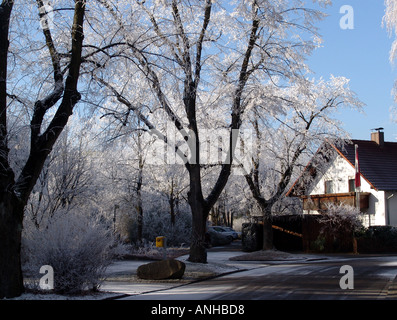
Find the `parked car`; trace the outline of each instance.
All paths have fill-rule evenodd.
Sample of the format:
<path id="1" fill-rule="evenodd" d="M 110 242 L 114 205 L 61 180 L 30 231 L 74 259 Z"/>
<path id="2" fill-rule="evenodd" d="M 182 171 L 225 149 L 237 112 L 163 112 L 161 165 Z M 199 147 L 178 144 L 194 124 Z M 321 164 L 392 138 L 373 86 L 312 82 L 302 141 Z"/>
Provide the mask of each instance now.
<path id="1" fill-rule="evenodd" d="M 207 239 L 207 243 L 208 241 L 211 246 L 218 246 L 230 244 L 233 240 L 233 236 L 229 233 L 224 230 L 219 228 L 220 227 L 209 227 L 208 226 L 206 235 Z"/>
<path id="2" fill-rule="evenodd" d="M 233 237 L 233 239 L 237 239 L 241 238 L 241 232 L 238 232 L 233 229 L 230 227 L 221 227 L 224 229 L 228 232 L 231 232 Z"/>
<path id="3" fill-rule="evenodd" d="M 212 227 L 215 231 L 220 232 L 227 235 L 231 235 L 233 238 L 233 240 L 238 238 L 238 233 L 236 231 L 229 227 L 217 226 L 212 226 L 211 229 Z"/>

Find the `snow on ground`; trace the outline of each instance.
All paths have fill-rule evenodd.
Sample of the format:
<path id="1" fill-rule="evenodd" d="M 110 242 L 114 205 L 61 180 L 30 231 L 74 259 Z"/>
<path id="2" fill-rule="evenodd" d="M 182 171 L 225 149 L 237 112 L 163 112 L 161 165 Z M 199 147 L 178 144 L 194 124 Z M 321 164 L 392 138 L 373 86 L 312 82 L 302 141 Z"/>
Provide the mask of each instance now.
<path id="1" fill-rule="evenodd" d="M 173 287 L 190 283 L 191 282 L 238 270 L 238 267 L 231 265 L 225 264 L 225 260 L 228 260 L 230 255 L 223 252 L 219 252 L 215 254 L 208 254 L 208 264 L 187 262 L 188 255 L 184 255 L 176 258 L 186 264 L 185 272 L 182 279 L 159 280 L 155 281 L 139 279 L 136 275 L 137 268 L 142 265 L 153 261 L 146 259 L 118 260 L 113 262 L 106 270 L 106 278 L 100 288 L 100 292 L 90 294 L 72 295 L 63 295 L 48 293 L 27 293 L 15 298 L 9 300 L 98 300 L 107 299 L 125 294 L 139 294 L 145 292 L 157 290 L 162 290 Z"/>
<path id="2" fill-rule="evenodd" d="M 293 254 L 281 251 L 275 250 L 261 250 L 259 251 L 258 251 L 247 253 L 241 255 L 230 257 L 231 262 L 232 261 L 279 261 L 300 260 L 305 260 L 307 259 L 307 255 L 305 255 Z"/>
<path id="3" fill-rule="evenodd" d="M 139 279 L 136 274 L 137 268 L 143 264 L 150 263 L 150 260 L 137 260 L 131 259 L 114 261 L 108 268 L 106 272 L 106 278 L 100 288 L 100 292 L 96 292 L 91 294 L 68 296 L 53 294 L 42 294 L 26 293 L 19 297 L 12 300 L 99 300 L 112 298 L 126 294 L 131 295 L 135 295 L 146 292 L 164 290 L 173 287 L 184 285 L 196 281 L 256 266 L 249 263 L 256 261 L 260 262 L 273 261 L 285 261 L 309 259 L 307 255 L 292 254 L 276 250 L 260 251 L 245 253 L 240 250 L 230 250 L 230 246 L 213 250 L 209 250 L 207 256 L 207 263 L 194 263 L 187 261 L 188 255 L 179 256 L 175 258 L 186 264 L 185 274 L 182 279 L 175 279 L 155 281 Z"/>
<path id="4" fill-rule="evenodd" d="M 71 295 L 63 295 L 48 293 L 49 294 L 44 293 L 40 294 L 32 293 L 25 293 L 18 297 L 10 299 L 5 299 L 8 300 L 101 300 L 115 296 L 115 294 L 111 292 L 100 292 L 93 294 Z"/>

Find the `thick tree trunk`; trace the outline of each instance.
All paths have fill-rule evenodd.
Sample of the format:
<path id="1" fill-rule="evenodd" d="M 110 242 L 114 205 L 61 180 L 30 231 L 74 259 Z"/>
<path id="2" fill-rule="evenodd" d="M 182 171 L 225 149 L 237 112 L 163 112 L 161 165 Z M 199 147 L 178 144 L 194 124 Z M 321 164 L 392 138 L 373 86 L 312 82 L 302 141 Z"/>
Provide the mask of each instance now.
<path id="1" fill-rule="evenodd" d="M 12 187 L 15 183 L 14 178 L 14 173 L 9 165 L 8 156 L 9 151 L 8 144 L 7 121 L 7 66 L 9 42 L 9 23 L 14 1 L 2 1 L 0 8 L 0 299 L 5 298 L 9 298 L 21 295 L 24 290 L 20 260 L 22 223 L 23 215 L 23 207 L 19 203 L 13 192 Z"/>
<path id="2" fill-rule="evenodd" d="M 249 186 L 254 198 L 261 209 L 262 213 L 263 221 L 263 250 L 271 250 L 274 248 L 273 241 L 272 215 L 273 199 L 269 200 L 265 200 L 263 196 L 261 195 L 260 190 L 258 179 L 257 171 L 254 171 L 252 175 L 245 175 L 246 180 Z"/>
<path id="3" fill-rule="evenodd" d="M 263 250 L 270 250 L 274 249 L 273 238 L 272 218 L 271 214 L 267 212 L 265 212 L 263 216 Z"/>
<path id="4" fill-rule="evenodd" d="M 63 90 L 59 90 L 59 85 L 62 80 L 58 56 L 54 48 L 50 32 L 44 30 L 47 43 L 53 61 L 56 89 L 44 99 L 36 102 L 31 122 L 31 143 L 29 156 L 16 182 L 8 160 L 7 131 L 7 94 L 6 87 L 7 73 L 8 33 L 9 22 L 13 1 L 3 1 L 0 7 L 0 121 L 0 298 L 6 297 L 11 298 L 21 295 L 24 290 L 21 263 L 21 240 L 24 209 L 32 190 L 43 167 L 44 163 L 72 113 L 74 105 L 80 100 L 80 95 L 77 90 L 77 85 L 79 76 L 83 38 L 83 27 L 85 7 L 85 0 L 76 1 L 72 33 L 72 52 L 66 84 Z M 42 124 L 46 111 L 53 107 L 62 96 L 62 101 L 46 130 L 40 134 Z"/>
<path id="5" fill-rule="evenodd" d="M 206 225 L 207 221 L 208 213 L 203 207 L 202 203 L 198 203 L 196 200 L 193 204 L 189 202 L 191 207 L 192 213 L 192 239 L 190 249 L 190 254 L 188 260 L 192 262 L 207 263 L 207 254 L 205 242 L 205 235 L 207 226 Z"/>
<path id="6" fill-rule="evenodd" d="M 23 206 L 20 205 L 14 197 L 7 194 L 2 194 L 0 201 L 0 282 L 0 299 L 5 298 L 10 298 L 20 296 L 24 291 L 23 278 L 21 266 L 21 239 L 23 215 Z"/>
<path id="7" fill-rule="evenodd" d="M 205 240 L 206 226 L 209 210 L 207 209 L 205 201 L 203 197 L 200 180 L 200 174 L 199 165 L 194 165 L 190 171 L 190 189 L 188 193 L 188 201 L 191 208 L 192 216 L 192 236 L 190 250 L 190 254 L 188 260 L 192 262 L 205 263 L 207 262 L 207 254 L 205 244 Z"/>

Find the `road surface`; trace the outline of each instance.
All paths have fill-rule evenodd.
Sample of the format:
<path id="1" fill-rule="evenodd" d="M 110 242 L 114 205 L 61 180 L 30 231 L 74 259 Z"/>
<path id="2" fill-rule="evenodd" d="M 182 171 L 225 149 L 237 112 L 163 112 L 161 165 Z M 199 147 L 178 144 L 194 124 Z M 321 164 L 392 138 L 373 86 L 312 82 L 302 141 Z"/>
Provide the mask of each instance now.
<path id="1" fill-rule="evenodd" d="M 124 298 L 126 300 L 248 300 L 360 300 L 384 300 L 397 299 L 397 256 L 365 256 L 332 257 L 325 260 L 288 263 L 265 263 L 247 264 L 249 270 L 242 271 L 203 281 L 166 290 L 137 295 Z M 341 266 L 349 266 L 349 270 L 341 272 Z"/>

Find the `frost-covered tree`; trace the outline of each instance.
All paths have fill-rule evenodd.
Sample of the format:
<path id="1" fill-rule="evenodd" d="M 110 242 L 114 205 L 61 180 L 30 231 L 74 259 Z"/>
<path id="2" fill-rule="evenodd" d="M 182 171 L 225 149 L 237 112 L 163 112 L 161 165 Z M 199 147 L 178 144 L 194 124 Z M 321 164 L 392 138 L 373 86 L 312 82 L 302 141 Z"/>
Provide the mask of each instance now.
<path id="1" fill-rule="evenodd" d="M 397 1 L 395 0 L 386 0 L 384 1 L 386 9 L 385 10 L 385 14 L 383 18 L 383 23 L 386 27 L 388 32 L 389 32 L 390 36 L 395 35 L 396 37 L 397 33 Z M 397 56 L 397 40 L 396 38 L 392 45 L 390 53 L 390 62 L 394 62 Z"/>
<path id="2" fill-rule="evenodd" d="M 0 298 L 19 296 L 24 290 L 20 255 L 22 226 L 25 206 L 47 159 L 54 145 L 66 124 L 81 96 L 78 90 L 83 39 L 83 27 L 86 1 L 78 0 L 71 3 L 60 3 L 71 10 L 58 11 L 52 22 L 51 29 L 49 16 L 44 7 L 43 1 L 27 2 L 18 3 L 12 0 L 2 0 L 0 7 L 0 178 Z M 18 109 L 27 109 L 29 117 L 28 134 L 23 137 L 25 145 L 11 145 L 9 133 L 11 117 L 18 114 Z M 26 158 L 18 162 L 23 163 L 19 172 L 11 166 L 10 149 L 23 147 L 29 145 L 25 153 Z M 25 120 L 14 116 L 17 125 Z"/>
<path id="3" fill-rule="evenodd" d="M 324 16 L 321 12 L 305 5 L 305 1 L 297 0 L 210 1 L 124 1 L 112 2 L 105 0 L 97 0 L 102 7 L 90 12 L 90 25 L 96 32 L 92 32 L 84 60 L 92 65 L 92 75 L 98 84 L 98 92 L 102 92 L 110 98 L 102 103 L 108 114 L 112 113 L 127 122 L 131 115 L 138 117 L 150 132 L 169 145 L 181 160 L 189 177 L 188 200 L 192 213 L 193 232 L 189 260 L 195 262 L 206 262 L 205 240 L 206 222 L 210 210 L 224 189 L 232 170 L 236 144 L 235 134 L 241 129 L 244 118 L 246 103 L 255 93 L 255 89 L 277 79 L 287 82 L 304 74 L 307 69 L 303 60 L 318 43 L 319 38 L 314 24 Z M 217 140 L 222 129 L 227 134 L 223 135 L 224 146 L 220 151 L 225 157 L 217 164 L 215 178 L 209 184 L 203 177 L 207 162 L 203 163 L 203 134 L 204 130 L 213 130 L 213 139 Z M 167 123 L 178 134 L 172 138 L 165 129 Z M 314 1 L 321 5 L 328 5 L 330 0 Z"/>
<path id="4" fill-rule="evenodd" d="M 29 199 L 26 209 L 26 217 L 38 228 L 44 229 L 49 223 L 52 217 L 60 210 L 67 212 L 77 206 L 82 210 L 87 210 L 88 206 L 97 200 L 95 186 L 97 181 L 95 181 L 95 172 L 96 168 L 94 164 L 96 152 L 86 139 L 90 136 L 87 129 L 77 124 L 67 126 L 54 146 L 53 151 L 49 156 L 44 165 L 41 173 Z"/>
<path id="5" fill-rule="evenodd" d="M 383 25 L 386 26 L 388 32 L 390 36 L 394 36 L 395 38 L 392 44 L 389 57 L 391 63 L 394 64 L 396 60 L 397 56 L 397 0 L 385 0 L 385 14 L 383 18 Z M 395 102 L 397 102 L 397 80 L 394 85 L 393 91 Z"/>
<path id="6" fill-rule="evenodd" d="M 255 134 L 256 142 L 251 161 L 251 166 L 246 172 L 245 177 L 253 196 L 261 210 L 264 222 L 264 241 L 263 246 L 264 250 L 273 248 L 272 229 L 272 217 L 276 203 L 280 203 L 285 196 L 292 183 L 300 174 L 310 158 L 325 141 L 332 142 L 347 139 L 349 135 L 343 129 L 341 123 L 337 120 L 336 115 L 341 108 L 349 108 L 360 111 L 363 105 L 349 87 L 349 81 L 342 77 L 332 77 L 329 81 L 322 80 L 318 81 L 303 79 L 286 88 L 267 88 L 258 94 L 251 104 L 250 120 Z M 269 112 L 274 115 L 269 117 Z"/>
<path id="7" fill-rule="evenodd" d="M 107 185 L 106 192 L 113 195 L 114 215 L 116 215 L 116 211 L 120 211 L 121 214 L 129 215 L 137 221 L 137 240 L 142 240 L 143 228 L 144 204 L 143 204 L 145 195 L 147 182 L 145 178 L 145 171 L 147 170 L 145 164 L 146 160 L 145 147 L 141 138 L 141 132 L 137 131 L 129 134 L 128 136 L 124 136 L 122 140 L 114 141 L 106 144 L 107 156 L 104 157 L 105 166 L 102 170 Z"/>
<path id="8" fill-rule="evenodd" d="M 152 190 L 159 194 L 160 197 L 164 197 L 167 203 L 164 209 L 169 212 L 169 219 L 172 225 L 175 224 L 178 214 L 182 211 L 184 211 L 186 200 L 186 193 L 188 186 L 188 180 L 185 175 L 184 168 L 179 165 L 168 165 L 165 163 L 161 166 L 149 166 L 148 174 L 148 178 L 152 183 L 148 184 Z"/>

